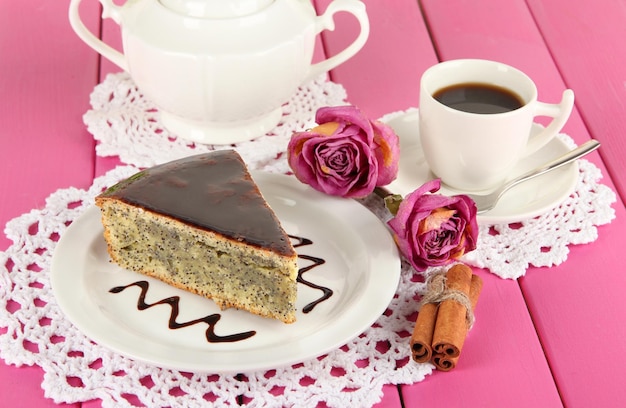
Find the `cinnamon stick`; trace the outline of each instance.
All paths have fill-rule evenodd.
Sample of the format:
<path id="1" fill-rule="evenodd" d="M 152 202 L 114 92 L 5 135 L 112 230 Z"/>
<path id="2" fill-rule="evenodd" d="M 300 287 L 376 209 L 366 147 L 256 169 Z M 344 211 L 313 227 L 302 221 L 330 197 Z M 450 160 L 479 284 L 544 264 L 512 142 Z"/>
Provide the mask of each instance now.
<path id="1" fill-rule="evenodd" d="M 463 298 L 467 299 L 469 296 L 472 274 L 472 270 L 464 264 L 456 264 L 447 272 L 446 283 L 448 292 L 453 293 L 458 293 L 457 299 L 453 298 L 442 301 L 439 307 L 433 338 L 433 352 L 436 354 L 445 354 L 449 357 L 455 357 L 459 355 L 468 330 L 466 322 L 467 316 L 467 308 L 461 302 Z"/>
<path id="2" fill-rule="evenodd" d="M 456 345 L 459 351 L 459 355 L 453 356 L 449 355 L 448 353 L 436 351 L 432 358 L 432 362 L 436 367 L 438 369 L 442 371 L 449 371 L 455 367 L 458 361 L 463 343 L 467 334 L 468 328 L 464 321 L 462 327 L 465 327 L 465 334 L 461 343 Z M 475 308 L 482 288 L 483 282 L 481 278 L 476 275 L 472 275 L 470 283 L 469 298 L 473 312 Z M 441 347 L 444 351 L 449 349 L 447 344 Z"/>
<path id="3" fill-rule="evenodd" d="M 429 303 L 424 303 L 420 309 L 414 328 L 410 343 L 413 360 L 419 363 L 424 363 L 430 361 L 432 356 L 432 347 L 431 347 L 434 329 L 437 316 L 437 304 Z"/>
<path id="4" fill-rule="evenodd" d="M 459 357 L 449 357 L 444 354 L 435 354 L 432 358 L 432 362 L 438 370 L 443 371 L 449 371 L 453 369 L 458 361 Z"/>

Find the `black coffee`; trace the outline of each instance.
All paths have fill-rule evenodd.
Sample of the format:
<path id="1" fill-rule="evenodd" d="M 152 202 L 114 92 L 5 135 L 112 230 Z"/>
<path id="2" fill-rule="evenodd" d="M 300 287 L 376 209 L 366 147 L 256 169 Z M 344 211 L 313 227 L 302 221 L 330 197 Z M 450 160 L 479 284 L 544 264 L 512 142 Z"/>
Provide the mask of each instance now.
<path id="1" fill-rule="evenodd" d="M 486 114 L 491 114 L 507 112 L 517 109 L 523 106 L 524 102 L 521 97 L 509 90 L 504 88 L 488 84 L 480 83 L 464 83 L 462 84 L 457 84 L 443 88 L 434 93 L 433 97 L 443 104 L 457 110 L 473 113 Z"/>

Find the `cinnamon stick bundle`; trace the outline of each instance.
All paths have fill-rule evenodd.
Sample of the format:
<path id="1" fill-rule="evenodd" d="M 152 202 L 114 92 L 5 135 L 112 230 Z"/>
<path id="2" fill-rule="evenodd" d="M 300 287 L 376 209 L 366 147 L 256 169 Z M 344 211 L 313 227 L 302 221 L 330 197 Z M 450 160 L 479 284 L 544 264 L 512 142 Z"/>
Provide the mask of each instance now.
<path id="1" fill-rule="evenodd" d="M 448 371 L 455 367 L 470 326 L 468 316 L 473 316 L 473 312 L 482 288 L 482 280 L 478 276 L 473 274 L 470 268 L 462 264 L 458 264 L 450 268 L 441 282 L 436 284 L 429 283 L 429 292 L 435 293 L 427 293 L 426 302 L 421 306 L 410 342 L 413 361 L 420 363 L 431 361 L 439 370 Z"/>

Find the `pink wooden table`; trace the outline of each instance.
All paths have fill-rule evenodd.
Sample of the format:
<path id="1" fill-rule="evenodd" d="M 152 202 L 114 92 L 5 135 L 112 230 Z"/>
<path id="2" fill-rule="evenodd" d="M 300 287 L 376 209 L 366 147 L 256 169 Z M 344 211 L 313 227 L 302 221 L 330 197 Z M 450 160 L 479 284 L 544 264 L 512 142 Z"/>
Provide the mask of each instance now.
<path id="1" fill-rule="evenodd" d="M 623 202 L 626 191 L 626 137 L 626 46 L 626 3 L 622 0 L 472 0 L 365 0 L 371 23 L 371 35 L 364 49 L 354 58 L 332 72 L 332 80 L 345 86 L 350 100 L 372 117 L 417 106 L 419 77 L 426 68 L 440 60 L 469 57 L 494 59 L 519 67 L 535 79 L 544 101 L 556 101 L 566 86 L 576 92 L 576 108 L 564 131 L 579 144 L 592 137 L 604 145 L 589 158 L 605 175 L 603 182 L 618 192 L 615 221 L 599 229 L 599 239 L 590 245 L 573 246 L 566 262 L 555 268 L 531 268 L 519 281 L 503 280 L 485 271 L 477 271 L 486 281 L 476 313 L 480 321 L 469 337 L 460 365 L 450 373 L 436 372 L 418 384 L 385 387 L 380 407 L 449 407 L 453 406 L 522 407 L 611 407 L 626 406 L 623 368 L 626 364 L 626 305 L 623 294 L 626 283 L 622 256 L 626 243 L 626 221 Z M 68 0 L 0 0 L 0 137 L 3 143 L 0 153 L 0 225 L 34 208 L 41 208 L 50 192 L 71 186 L 87 188 L 94 177 L 113 167 L 118 161 L 96 157 L 93 140 L 80 118 L 89 109 L 88 97 L 94 86 L 114 67 L 82 43 L 70 29 L 67 19 Z M 13 367 L 0 362 L 0 406 L 55 407 L 53 402 L 45 398 L 41 386 L 43 372 L 37 367 Z M 82 16 L 95 33 L 101 28 L 106 41 L 119 44 L 119 35 L 111 21 L 101 22 L 96 1 L 86 1 Z M 331 54 L 352 38 L 356 26 L 347 20 L 323 37 L 324 51 Z M 0 251 L 12 243 L 0 234 Z M 322 11 L 329 0 L 318 0 L 318 8 Z M 99 407 L 99 401 L 89 401 L 82 406 Z"/>

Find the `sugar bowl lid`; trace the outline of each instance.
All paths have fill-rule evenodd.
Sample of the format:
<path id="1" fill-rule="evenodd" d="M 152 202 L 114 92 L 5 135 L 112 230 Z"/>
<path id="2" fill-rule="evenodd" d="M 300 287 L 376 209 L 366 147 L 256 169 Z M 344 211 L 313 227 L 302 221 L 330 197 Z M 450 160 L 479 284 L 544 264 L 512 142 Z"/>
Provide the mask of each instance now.
<path id="1" fill-rule="evenodd" d="M 221 19 L 241 17 L 258 13 L 276 0 L 159 0 L 162 5 L 182 15 L 200 18 Z"/>

